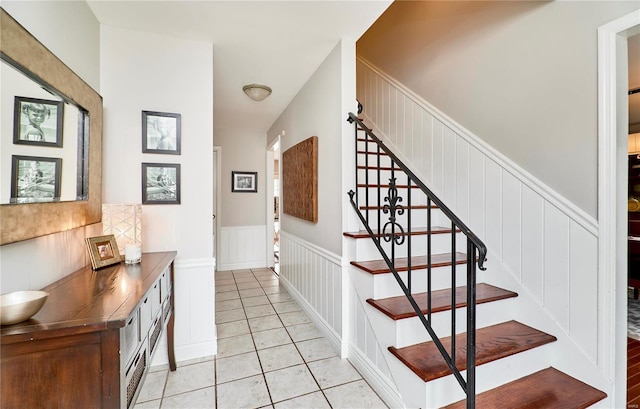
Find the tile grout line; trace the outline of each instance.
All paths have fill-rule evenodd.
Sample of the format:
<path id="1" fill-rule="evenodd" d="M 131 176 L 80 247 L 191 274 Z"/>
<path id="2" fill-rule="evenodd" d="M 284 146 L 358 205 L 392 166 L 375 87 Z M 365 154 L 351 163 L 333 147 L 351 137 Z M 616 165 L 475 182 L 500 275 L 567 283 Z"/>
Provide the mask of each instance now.
<path id="1" fill-rule="evenodd" d="M 379 397 L 377 393 L 362 376 L 362 375 L 351 363 L 347 358 L 347 361 L 359 376 L 359 379 L 352 380 L 328 387 L 323 389 L 317 379 L 310 367 L 309 362 L 305 359 L 291 333 L 289 327 L 306 324 L 313 323 L 311 322 L 292 325 L 288 327 L 281 318 L 281 313 L 276 310 L 275 305 L 287 302 L 295 302 L 300 309 L 296 311 L 304 312 L 297 303 L 285 289 L 284 293 L 288 295 L 289 301 L 274 302 L 270 296 L 276 294 L 282 294 L 281 290 L 275 293 L 266 293 L 264 284 L 259 278 L 267 277 L 265 275 L 257 276 L 252 269 L 248 269 L 253 277 L 261 287 L 254 288 L 260 288 L 268 303 L 251 306 L 245 306 L 244 299 L 251 298 L 260 296 L 242 296 L 238 287 L 235 274 L 232 269 L 232 275 L 235 287 L 238 294 L 249 332 L 260 367 L 270 401 L 272 406 L 277 403 L 281 403 L 312 394 L 317 392 L 321 392 L 327 405 L 331 408 L 333 408 L 325 392 L 325 390 L 362 381 L 374 391 L 375 395 Z M 318 387 L 318 391 L 313 391 L 276 402 L 274 401 L 266 379 L 266 373 L 297 366 L 302 364 L 297 364 L 271 371 L 265 371 L 254 336 L 255 333 L 249 324 L 249 320 L 246 309 L 248 307 L 258 307 L 261 305 L 268 305 L 272 308 L 286 333 L 302 360 L 309 373 Z M 215 375 L 216 399 L 216 408 L 218 399 L 217 389 L 218 385 L 217 380 L 217 373 Z M 269 273 L 278 280 L 278 287 L 280 287 L 279 282 L 280 277 L 271 270 Z M 310 362 L 318 362 L 327 359 L 332 359 L 336 356 L 316 360 Z M 278 347 L 282 345 L 275 345 L 268 348 L 262 348 L 265 350 Z M 310 338 L 309 340 L 320 339 L 324 339 L 324 335 L 316 338 Z M 265 316 L 253 317 L 256 318 L 263 318 L 272 315 L 270 314 Z M 217 371 L 217 357 L 216 355 L 215 366 L 215 370 Z M 249 378 L 249 376 L 242 378 L 232 380 L 234 381 Z M 266 329 L 258 332 L 264 332 L 273 329 Z M 238 322 L 243 320 L 237 320 L 232 322 Z M 288 311 L 282 313 L 293 312 L 295 311 Z M 302 340 L 299 342 L 308 341 L 308 340 Z M 236 356 L 241 354 L 231 355 Z"/>
<path id="2" fill-rule="evenodd" d="M 267 296 L 267 298 L 272 308 L 273 308 L 277 315 L 294 347 L 300 356 L 303 362 L 309 373 L 318 387 L 318 391 L 320 392 L 331 409 L 333 408 L 324 391 L 313 372 L 309 366 L 307 361 L 301 352 L 296 342 L 293 338 L 290 332 L 280 316 L 280 313 L 276 309 L 273 304 L 272 300 Z M 308 393 L 296 396 L 292 398 L 277 402 L 278 403 L 308 395 L 317 392 L 313 391 Z M 287 295 L 291 298 L 289 302 L 292 301 L 296 302 L 287 291 Z M 278 277 L 278 286 L 280 286 L 279 281 L 279 274 Z M 275 404 L 272 399 L 272 404 L 275 405 Z M 301 308 L 300 311 L 304 312 Z"/>

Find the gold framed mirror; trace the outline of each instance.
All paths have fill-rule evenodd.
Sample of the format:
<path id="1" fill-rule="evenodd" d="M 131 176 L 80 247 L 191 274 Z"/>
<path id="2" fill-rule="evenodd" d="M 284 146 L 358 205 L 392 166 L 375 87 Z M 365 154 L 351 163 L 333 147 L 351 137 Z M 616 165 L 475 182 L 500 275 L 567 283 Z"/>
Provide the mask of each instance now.
<path id="1" fill-rule="evenodd" d="M 0 52 L 12 65 L 50 89 L 55 90 L 87 111 L 89 120 L 88 175 L 88 200 L 78 201 L 17 204 L 0 204 L 0 245 L 16 242 L 101 222 L 102 183 L 101 164 L 102 148 L 102 97 L 7 13 L 0 7 Z"/>

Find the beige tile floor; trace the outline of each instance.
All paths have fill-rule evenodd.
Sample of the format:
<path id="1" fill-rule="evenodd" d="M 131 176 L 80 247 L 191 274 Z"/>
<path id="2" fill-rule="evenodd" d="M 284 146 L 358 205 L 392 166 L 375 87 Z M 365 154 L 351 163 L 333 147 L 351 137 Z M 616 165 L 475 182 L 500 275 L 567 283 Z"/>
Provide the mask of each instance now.
<path id="1" fill-rule="evenodd" d="M 215 357 L 178 365 L 176 372 L 151 368 L 135 405 L 135 409 L 264 408 L 285 409 L 292 408 L 388 408 L 348 361 L 339 358 L 331 346 L 284 288 L 280 286 L 277 276 L 269 268 L 216 272 L 216 320 L 218 335 L 218 352 Z"/>

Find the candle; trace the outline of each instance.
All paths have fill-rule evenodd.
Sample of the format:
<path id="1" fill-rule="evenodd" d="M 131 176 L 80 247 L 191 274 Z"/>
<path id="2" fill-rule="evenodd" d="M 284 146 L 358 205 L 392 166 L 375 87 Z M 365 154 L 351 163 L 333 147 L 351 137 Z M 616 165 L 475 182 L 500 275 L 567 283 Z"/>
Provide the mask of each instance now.
<path id="1" fill-rule="evenodd" d="M 128 264 L 132 264 L 139 263 L 141 259 L 141 249 L 140 245 L 132 244 L 127 244 L 125 247 L 125 263 Z"/>

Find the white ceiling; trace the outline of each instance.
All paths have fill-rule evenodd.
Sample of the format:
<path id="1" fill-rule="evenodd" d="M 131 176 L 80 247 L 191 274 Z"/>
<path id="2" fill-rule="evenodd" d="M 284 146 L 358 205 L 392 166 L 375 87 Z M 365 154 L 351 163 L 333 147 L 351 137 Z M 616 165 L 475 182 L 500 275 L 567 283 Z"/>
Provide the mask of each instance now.
<path id="1" fill-rule="evenodd" d="M 353 1 L 123 1 L 88 0 L 89 6 L 100 23 L 125 28 L 167 35 L 179 38 L 212 43 L 214 52 L 214 127 L 242 129 L 266 132 L 342 37 L 357 40 L 390 4 L 392 0 Z M 261 102 L 252 101 L 242 91 L 242 86 L 249 83 L 262 83 L 273 88 L 272 96 Z"/>

